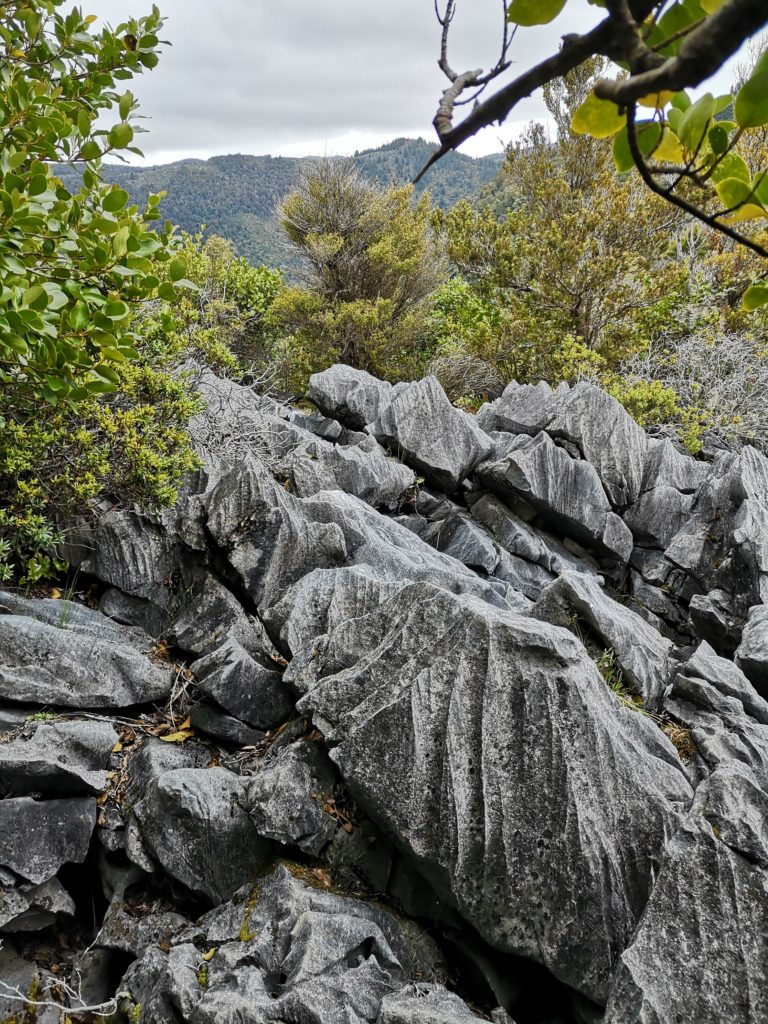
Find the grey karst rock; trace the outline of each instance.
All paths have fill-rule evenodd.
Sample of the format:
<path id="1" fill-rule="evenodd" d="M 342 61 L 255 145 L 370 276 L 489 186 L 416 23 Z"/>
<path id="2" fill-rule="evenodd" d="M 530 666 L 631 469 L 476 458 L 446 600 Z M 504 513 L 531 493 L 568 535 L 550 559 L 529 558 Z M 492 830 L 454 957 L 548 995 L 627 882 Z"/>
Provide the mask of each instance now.
<path id="1" fill-rule="evenodd" d="M 106 787 L 109 758 L 118 736 L 110 722 L 82 720 L 31 723 L 23 734 L 7 743 L 0 743 L 0 795 L 9 794 L 17 796 L 38 792 L 45 792 L 57 795 L 97 795 Z"/>
<path id="2" fill-rule="evenodd" d="M 451 404 L 436 378 L 429 377 L 405 387 L 368 427 L 373 436 L 441 489 L 449 493 L 455 490 L 480 462 L 489 456 L 493 448 L 491 440 L 478 426 L 474 418 Z"/>
<path id="3" fill-rule="evenodd" d="M 64 599 L 38 598 L 26 598 L 16 594 L 0 591 L 0 614 L 11 614 L 28 617 L 49 625 L 71 630 L 80 635 L 112 640 L 133 645 L 145 651 L 151 644 L 151 639 L 142 629 L 135 629 L 113 622 L 102 613 L 78 602 Z"/>
<path id="4" fill-rule="evenodd" d="M 536 565 L 552 577 L 567 570 L 598 575 L 597 563 L 584 550 L 577 554 L 570 550 L 553 535 L 532 526 L 518 515 L 495 495 L 486 493 L 471 503 L 471 515 L 488 528 L 500 546 L 510 554 Z"/>
<path id="5" fill-rule="evenodd" d="M 489 576 L 493 575 L 499 562 L 499 554 L 498 547 L 487 533 L 464 512 L 451 512 L 446 518 L 432 524 L 428 533 L 422 536 L 439 551 L 449 555 L 473 570 Z"/>
<path id="6" fill-rule="evenodd" d="M 214 903 L 223 902 L 245 883 L 255 877 L 269 859 L 272 848 L 271 843 L 259 836 L 246 809 L 246 781 L 223 768 L 206 769 L 181 769 L 164 773 L 155 779 L 133 809 L 145 847 L 163 871 Z"/>
<path id="7" fill-rule="evenodd" d="M 138 627 L 152 637 L 158 637 L 163 631 L 169 618 L 164 610 L 146 599 L 131 596 L 112 586 L 104 592 L 99 602 L 99 610 L 102 614 L 119 623 Z"/>
<path id="8" fill-rule="evenodd" d="M 187 926 L 189 922 L 180 914 L 167 909 L 149 909 L 143 903 L 139 910 L 120 893 L 115 895 L 110 902 L 94 944 L 96 948 L 112 950 L 128 954 L 135 958 L 140 958 L 148 947 L 153 945 L 168 944 L 175 935 Z"/>
<path id="9" fill-rule="evenodd" d="M 742 616 L 731 614 L 732 596 L 716 588 L 705 595 L 695 594 L 690 598 L 688 609 L 690 623 L 694 634 L 699 637 L 706 637 L 720 650 L 731 654 L 738 645 L 744 622 Z"/>
<path id="10" fill-rule="evenodd" d="M 219 544 L 227 549 L 227 558 L 238 574 L 268 627 L 276 633 L 281 625 L 270 610 L 290 586 L 315 569 L 364 566 L 383 582 L 427 579 L 448 589 L 475 594 L 490 602 L 505 606 L 508 587 L 501 582 L 485 581 L 453 559 L 434 550 L 407 529 L 381 515 L 361 500 L 339 492 L 324 492 L 307 499 L 299 499 L 281 489 L 259 465 L 251 460 L 223 479 L 210 495 L 208 527 Z"/>
<path id="11" fill-rule="evenodd" d="M 292 409 L 288 419 L 294 424 L 322 439 L 335 444 L 347 444 L 346 438 L 349 432 L 336 420 L 323 415 L 317 410 L 307 413 Z"/>
<path id="12" fill-rule="evenodd" d="M 757 605 L 750 609 L 748 619 L 743 631 L 741 642 L 735 654 L 736 663 L 761 695 L 768 700 L 768 606 Z"/>
<path id="13" fill-rule="evenodd" d="M 174 576 L 179 572 L 181 554 L 176 541 L 165 527 L 134 511 L 119 509 L 113 509 L 102 514 L 93 522 L 82 521 L 68 531 L 61 555 L 71 564 L 132 596 L 147 599 L 162 609 L 167 607 L 172 597 Z"/>
<path id="14" fill-rule="evenodd" d="M 170 744 L 150 735 L 144 738 L 131 749 L 127 767 L 127 781 L 123 796 L 123 807 L 127 812 L 138 802 L 158 777 L 167 772 L 187 768 L 204 768 L 209 763 L 211 756 L 210 750 L 195 740 L 188 740 L 182 744 Z"/>
<path id="15" fill-rule="evenodd" d="M 583 458 L 595 468 L 613 508 L 622 510 L 632 504 L 639 494 L 643 477 L 648 443 L 646 435 L 618 401 L 596 386 L 580 381 L 557 402 L 555 415 L 545 429 L 554 438 L 561 438 L 575 445 Z"/>
<path id="16" fill-rule="evenodd" d="M 470 1024 L 482 1019 L 473 1013 L 464 1001 L 441 986 L 436 986 L 419 984 L 407 987 L 396 993 L 384 997 L 376 1024 Z"/>
<path id="17" fill-rule="evenodd" d="M 16 933 L 38 931 L 49 927 L 57 922 L 59 915 L 72 917 L 75 911 L 75 903 L 56 877 L 39 884 L 22 884 L 14 886 L 0 885 L 0 933 Z"/>
<path id="18" fill-rule="evenodd" d="M 233 716 L 226 714 L 219 709 L 205 704 L 199 704 L 190 712 L 191 724 L 194 729 L 223 743 L 238 746 L 254 746 L 261 742 L 266 735 L 264 731 L 252 728 Z"/>
<path id="19" fill-rule="evenodd" d="M 232 636 L 218 643 L 212 651 L 193 663 L 192 668 L 198 686 L 202 693 L 236 718 L 257 729 L 269 729 L 284 722 L 292 710 L 292 699 L 275 662 L 255 658 Z"/>
<path id="20" fill-rule="evenodd" d="M 689 1019 L 713 1024 L 724 1019 L 750 1024 L 763 1020 L 768 1012 L 768 950 L 764 940 L 768 926 L 768 704 L 757 695 L 739 669 L 703 642 L 675 679 L 669 709 L 689 727 L 705 772 L 684 828 L 669 844 L 649 903 L 633 942 L 621 958 L 606 1018 L 611 1024 Z"/>
<path id="21" fill-rule="evenodd" d="M 266 621 L 275 631 L 279 630 L 282 644 L 293 657 L 318 637 L 328 632 L 340 622 L 363 615 L 377 608 L 384 600 L 400 590 L 407 583 L 386 582 L 375 576 L 367 566 L 338 569 L 318 569 L 308 574 L 286 591 L 280 600 L 269 610 Z M 286 679 L 290 677 L 290 664 L 286 673 Z"/>
<path id="22" fill-rule="evenodd" d="M 500 398 L 481 407 L 477 414 L 477 420 L 482 429 L 488 433 L 497 431 L 534 436 L 547 428 L 554 417 L 559 404 L 570 392 L 569 384 L 562 383 L 554 391 L 544 382 L 534 385 L 521 385 L 512 380 L 506 387 Z"/>
<path id="23" fill-rule="evenodd" d="M 370 615 L 346 621 L 296 660 L 296 686 L 307 691 L 297 708 L 312 717 L 332 747 L 332 757 L 355 801 L 413 857 L 440 895 L 454 905 L 493 947 L 541 961 L 558 977 L 596 1001 L 606 999 L 612 961 L 629 942 L 651 889 L 654 865 L 692 795 L 674 747 L 650 720 L 624 712 L 577 640 L 567 631 L 423 584 L 406 587 Z"/>
<path id="24" fill-rule="evenodd" d="M 192 1013 L 205 992 L 198 978 L 198 972 L 203 964 L 200 953 L 190 942 L 171 946 L 166 952 L 156 946 L 149 946 L 127 971 L 119 985 L 119 1006 L 125 1020 L 133 1024 L 192 1024 Z M 225 1024 L 227 1018 L 222 1018 L 221 1024 Z"/>
<path id="25" fill-rule="evenodd" d="M 35 800 L 29 797 L 0 799 L 0 865 L 12 870 L 24 880 L 38 884 L 51 879 L 63 864 L 82 863 L 85 859 L 96 822 L 96 800 L 90 797 L 67 799 Z"/>
<path id="26" fill-rule="evenodd" d="M 246 887 L 228 903 L 198 921 L 200 942 L 217 950 L 206 964 L 204 987 L 197 982 L 202 959 L 190 943 L 173 944 L 168 955 L 151 946 L 128 971 L 119 987 L 130 994 L 130 1004 L 141 1006 L 140 1021 L 184 1021 L 190 1024 L 236 1024 L 240 1022 L 290 1022 L 301 1024 L 376 1024 L 383 998 L 411 985 L 417 979 L 435 982 L 441 977 L 438 952 L 425 932 L 375 906 L 303 883 L 282 865 L 253 887 Z M 167 1016 L 170 1007 L 175 1007 L 180 1017 Z M 191 973 L 197 989 L 185 983 Z M 434 985 L 435 1002 L 441 990 Z M 310 878 L 306 869 L 295 869 Z M 453 999 L 455 1009 L 463 1004 Z"/>
<path id="27" fill-rule="evenodd" d="M 170 642 L 188 654 L 201 655 L 226 636 L 233 638 L 251 654 L 271 656 L 276 653 L 260 621 L 246 612 L 234 594 L 211 573 L 206 571 L 196 574 L 191 581 L 165 634 Z"/>
<path id="28" fill-rule="evenodd" d="M 694 501 L 696 492 L 705 480 L 709 470 L 708 465 L 678 451 L 669 440 L 649 440 L 640 494 L 623 516 L 624 522 L 630 527 L 636 543 L 660 549 L 666 548 L 679 530 L 683 528 Z"/>
<path id="29" fill-rule="evenodd" d="M 632 603 L 631 607 L 664 635 L 668 635 L 670 631 L 678 631 L 684 627 L 687 617 L 684 611 L 669 593 L 659 587 L 649 584 L 640 573 L 630 570 L 628 578 L 629 590 L 632 596 Z"/>
<path id="30" fill-rule="evenodd" d="M 332 794 L 338 777 L 324 749 L 312 742 L 303 740 L 279 751 L 277 757 L 263 767 L 248 783 L 247 807 L 260 836 L 272 839 L 284 846 L 298 846 L 302 851 L 317 857 L 333 838 L 337 825 L 333 817 L 323 809 L 326 801 Z"/>
<path id="31" fill-rule="evenodd" d="M 623 516 L 623 520 L 632 532 L 635 542 L 662 549 L 672 542 L 673 538 L 684 525 L 694 500 L 694 495 L 686 494 L 664 484 L 660 484 L 651 490 L 643 492 Z"/>
<path id="32" fill-rule="evenodd" d="M 553 443 L 547 434 L 542 432 L 532 439 L 527 439 L 500 461 L 482 463 L 476 474 L 485 486 L 503 496 L 520 497 L 535 508 L 553 529 L 558 530 L 596 550 L 600 554 L 627 563 L 632 551 L 632 535 L 619 517 L 614 514 L 595 469 L 586 461 L 573 459 Z"/>
<path id="33" fill-rule="evenodd" d="M 22 957 L 9 940 L 5 939 L 0 947 L 0 979 L 4 984 L 0 989 L 0 1020 L 11 1022 L 24 1019 L 20 1014 L 26 1014 L 26 1009 L 23 1003 L 18 1000 L 17 996 L 28 997 L 38 991 L 44 999 L 49 990 L 56 982 L 56 978 L 49 971 L 41 969 L 34 963 Z M 42 1006 L 35 1011 L 34 1024 L 60 1024 L 61 1014 L 59 1009 L 49 1006 Z"/>
<path id="34" fill-rule="evenodd" d="M 293 492 L 302 497 L 309 497 L 321 491 L 339 490 L 357 497 L 374 507 L 395 507 L 400 496 L 415 484 L 415 475 L 411 469 L 387 455 L 378 444 L 370 452 L 357 447 L 343 447 L 339 445 L 318 450 L 317 444 L 309 443 L 293 452 L 285 467 Z"/>
<path id="35" fill-rule="evenodd" d="M 355 430 L 361 430 L 376 419 L 398 391 L 406 385 L 393 386 L 387 382 L 381 381 L 364 371 L 337 363 L 326 370 L 309 377 L 308 396 L 321 412 Z"/>
<path id="36" fill-rule="evenodd" d="M 731 661 L 717 655 L 710 645 L 703 640 L 694 652 L 680 668 L 675 678 L 674 693 L 681 696 L 683 684 L 686 686 L 685 695 L 696 702 L 698 694 L 702 692 L 701 684 L 705 683 L 727 698 L 737 701 L 740 705 L 739 712 L 743 712 L 759 723 L 768 726 L 768 702 L 753 687 L 741 669 Z M 698 687 L 694 692 L 691 687 Z"/>
<path id="37" fill-rule="evenodd" d="M 135 639 L 128 629 L 124 643 L 113 638 L 116 625 L 105 620 L 104 639 L 94 635 L 93 629 L 81 630 L 76 626 L 52 625 L 21 615 L 0 615 L 0 700 L 79 708 L 117 708 L 163 700 L 170 694 L 174 677 L 173 670 L 155 663 L 135 646 Z"/>
<path id="38" fill-rule="evenodd" d="M 732 537 L 735 551 L 740 561 L 746 568 L 750 576 L 751 586 L 749 590 L 756 598 L 755 603 L 768 603 L 768 506 L 752 498 L 748 498 L 742 504 L 734 519 Z"/>
<path id="39" fill-rule="evenodd" d="M 545 590 L 531 610 L 531 615 L 544 621 L 575 629 L 574 618 L 586 624 L 596 635 L 607 650 L 613 651 L 629 687 L 643 698 L 644 706 L 657 711 L 670 680 L 671 666 L 670 662 L 671 642 L 664 638 L 635 612 L 613 600 L 602 588 L 598 577 L 569 572 L 563 574 Z"/>
<path id="40" fill-rule="evenodd" d="M 699 1024 L 720 1024 L 724 1021 L 755 1024 L 768 1018 L 768 944 L 764 941 L 768 926 L 768 873 L 717 837 L 708 821 L 698 814 L 668 844 L 650 900 L 631 944 L 619 960 L 605 1018 L 606 1024 L 664 1024 L 671 1021 L 695 1021 Z"/>

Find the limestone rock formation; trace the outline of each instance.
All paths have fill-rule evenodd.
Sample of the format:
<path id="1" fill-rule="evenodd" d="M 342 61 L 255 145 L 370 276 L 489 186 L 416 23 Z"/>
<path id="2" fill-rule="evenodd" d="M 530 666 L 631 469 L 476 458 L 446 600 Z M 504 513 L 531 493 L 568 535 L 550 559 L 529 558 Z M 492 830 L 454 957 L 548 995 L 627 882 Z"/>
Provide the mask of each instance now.
<path id="1" fill-rule="evenodd" d="M 648 436 L 614 400 L 593 386 L 510 385 L 474 416 L 452 406 L 435 379 L 392 385 L 354 368 L 335 366 L 311 378 L 313 412 L 301 411 L 204 370 L 198 384 L 206 405 L 192 425 L 204 465 L 185 482 L 175 508 L 157 516 L 105 502 L 66 526 L 65 557 L 81 570 L 63 598 L 0 592 L 0 1021 L 34 1011 L 39 1024 L 77 1019 L 85 997 L 118 1024 L 540 1024 L 762 1024 L 768 1016 L 768 459 L 752 448 L 690 457 L 668 440 Z"/>

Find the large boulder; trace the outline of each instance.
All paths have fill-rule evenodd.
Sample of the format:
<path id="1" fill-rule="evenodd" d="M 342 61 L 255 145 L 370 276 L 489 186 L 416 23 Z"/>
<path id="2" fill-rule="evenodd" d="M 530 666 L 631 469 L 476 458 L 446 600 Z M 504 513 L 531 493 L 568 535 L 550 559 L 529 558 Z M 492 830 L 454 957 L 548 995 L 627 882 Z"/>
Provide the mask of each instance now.
<path id="1" fill-rule="evenodd" d="M 406 385 L 399 385 L 393 389 L 391 384 L 377 379 L 365 371 L 341 364 L 337 364 L 310 377 L 308 389 L 309 398 L 325 415 L 341 422 L 352 429 L 361 430 L 368 424 L 376 420 L 392 399 Z"/>
<path id="2" fill-rule="evenodd" d="M 414 485 L 416 479 L 412 470 L 402 463 L 386 455 L 382 448 L 371 439 L 371 450 L 356 446 L 345 447 L 338 445 L 321 447 L 316 443 L 306 444 L 293 452 L 285 467 L 292 491 L 301 497 L 309 497 L 321 491 L 339 490 L 357 497 L 374 507 L 395 507 L 402 494 Z"/>
<path id="3" fill-rule="evenodd" d="M 477 465 L 491 454 L 493 447 L 491 440 L 478 426 L 474 418 L 451 404 L 439 383 L 433 376 L 405 387 L 368 427 L 374 437 L 441 489 L 450 493 L 468 476 Z"/>
<path id="4" fill-rule="evenodd" d="M 439 553 L 406 528 L 379 513 L 358 499 L 340 492 L 326 492 L 301 500 L 282 489 L 257 462 L 249 461 L 223 478 L 208 498 L 208 527 L 274 634 L 282 627 L 273 614 L 287 589 L 314 570 L 358 566 L 383 583 L 427 579 L 447 589 L 474 594 L 490 602 L 506 607 L 509 588 L 502 582 L 487 582 L 449 556 Z"/>
<path id="5" fill-rule="evenodd" d="M 298 709 L 310 713 L 332 747 L 332 757 L 356 801 L 405 849 L 433 884 L 492 945 L 542 962 L 558 977 L 596 1001 L 606 999 L 612 963 L 629 942 L 650 893 L 656 863 L 692 793 L 674 747 L 651 721 L 623 710 L 576 639 L 567 631 L 420 583 L 404 588 L 368 615 L 345 621 L 291 664 L 296 685 L 306 690 Z"/>
<path id="6" fill-rule="evenodd" d="M 83 720 L 31 723 L 8 743 L 0 743 L 0 796 L 10 794 L 17 796 L 40 792 L 62 795 L 97 795 L 106 787 L 109 758 L 118 736 L 110 722 Z"/>
<path id="7" fill-rule="evenodd" d="M 457 997 L 451 998 L 439 983 L 442 978 L 438 951 L 425 933 L 379 907 L 328 891 L 307 871 L 285 864 L 238 893 L 231 900 L 199 921 L 196 931 L 200 944 L 216 951 L 204 962 L 195 947 L 181 935 L 166 954 L 152 945 L 128 971 L 119 988 L 128 995 L 124 1006 L 128 1014 L 139 1005 L 137 1020 L 154 1024 L 236 1024 L 240 1021 L 307 1024 L 376 1024 L 385 998 L 404 990 L 410 992 L 415 981 L 431 983 L 429 1003 L 450 1005 L 456 1021 L 477 1020 Z"/>
<path id="8" fill-rule="evenodd" d="M 96 821 L 96 800 L 90 797 L 67 799 L 36 800 L 28 797 L 0 799 L 0 866 L 8 868 L 27 881 L 38 884 L 51 879 L 63 864 L 81 863 L 85 860 Z"/>
<path id="9" fill-rule="evenodd" d="M 756 605 L 750 611 L 743 632 L 741 642 L 735 654 L 736 663 L 763 697 L 768 698 L 768 605 Z"/>
<path id="10" fill-rule="evenodd" d="M 51 624 L 23 615 L 0 615 L 0 700 L 79 708 L 121 708 L 165 699 L 170 694 L 175 674 L 170 667 L 162 666 L 136 647 L 135 631 L 125 630 L 123 641 L 115 638 L 120 627 L 104 618 L 103 639 L 94 628 L 69 623 L 64 616 L 58 624 Z M 147 650 L 151 644 L 150 638 L 145 636 Z"/>
<path id="11" fill-rule="evenodd" d="M 518 437 L 518 444 L 501 459 L 483 463 L 478 469 L 478 477 L 485 486 L 501 495 L 522 499 L 538 511 L 543 519 L 554 529 L 594 549 L 601 555 L 624 562 L 628 561 L 632 551 L 632 535 L 621 519 L 613 511 L 596 471 L 588 461 L 572 459 L 563 448 L 556 446 L 547 433 L 541 432 L 534 439 Z"/>
<path id="12" fill-rule="evenodd" d="M 157 777 L 133 809 L 146 850 L 166 873 L 213 903 L 220 903 L 228 899 L 244 884 L 255 877 L 269 859 L 272 847 L 270 842 L 260 837 L 246 809 L 247 782 L 224 768 L 205 769 L 183 768 L 166 772 Z"/>

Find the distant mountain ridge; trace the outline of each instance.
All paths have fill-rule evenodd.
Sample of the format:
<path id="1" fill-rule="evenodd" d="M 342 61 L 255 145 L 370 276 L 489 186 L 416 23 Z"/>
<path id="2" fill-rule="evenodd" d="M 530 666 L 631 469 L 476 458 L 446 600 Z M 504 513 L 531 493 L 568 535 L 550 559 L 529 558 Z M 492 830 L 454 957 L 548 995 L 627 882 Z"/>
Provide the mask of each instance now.
<path id="1" fill-rule="evenodd" d="M 149 193 L 168 192 L 160 207 L 162 214 L 185 230 L 195 232 L 205 223 L 207 232 L 222 235 L 233 242 L 238 252 L 253 262 L 290 269 L 291 261 L 283 242 L 275 213 L 276 205 L 292 188 L 302 165 L 315 158 L 298 158 L 238 155 L 224 155 L 205 160 L 189 159 L 164 165 L 141 167 L 105 164 L 102 172 L 106 181 L 118 183 L 126 189 L 134 202 L 144 203 Z M 418 192 L 429 190 L 436 205 L 446 208 L 463 198 L 471 197 L 496 177 L 503 160 L 503 153 L 478 158 L 452 153 L 438 163 L 417 187 Z M 356 153 L 352 159 L 364 176 L 380 184 L 402 184 L 410 182 L 426 161 L 435 147 L 426 140 L 399 138 L 378 148 Z M 60 175 L 65 184 L 76 188 L 79 172 L 73 168 L 61 168 Z"/>

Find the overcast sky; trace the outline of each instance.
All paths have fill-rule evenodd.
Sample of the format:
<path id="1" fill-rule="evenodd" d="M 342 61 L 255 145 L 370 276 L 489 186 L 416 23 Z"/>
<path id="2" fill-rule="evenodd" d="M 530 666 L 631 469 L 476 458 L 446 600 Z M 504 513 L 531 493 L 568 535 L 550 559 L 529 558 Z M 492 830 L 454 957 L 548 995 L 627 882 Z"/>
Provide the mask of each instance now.
<path id="1" fill-rule="evenodd" d="M 140 100 L 150 133 L 136 139 L 150 163 L 229 153 L 289 155 L 338 154 L 378 145 L 400 135 L 434 137 L 431 123 L 445 80 L 436 65 L 440 35 L 430 0 L 156 0 L 168 20 L 162 36 L 174 44 L 164 50 L 159 67 L 135 80 L 131 87 Z M 490 66 L 495 62 L 500 35 L 501 0 L 460 0 L 452 34 L 451 62 L 457 70 Z M 588 31 L 603 13 L 583 0 L 571 0 L 563 14 L 549 27 L 521 30 L 510 52 L 518 73 L 553 51 L 563 33 Z M 491 128 L 462 147 L 471 156 L 500 150 L 528 121 L 545 116 L 540 94 L 519 105 L 503 128 Z M 149 12 L 152 0 L 85 0 L 83 7 L 111 25 Z M 720 92 L 728 87 L 728 76 L 716 83 Z"/>

